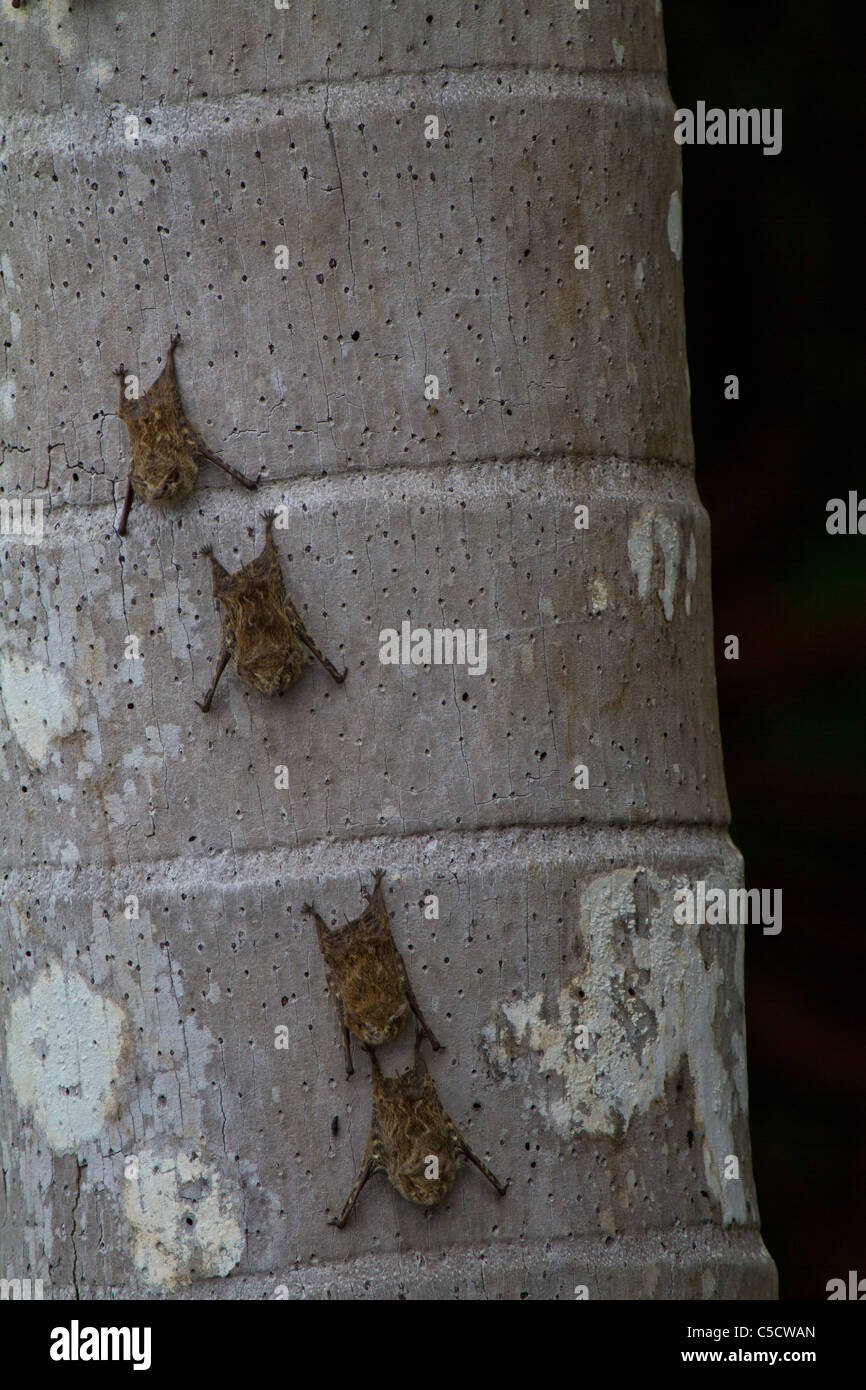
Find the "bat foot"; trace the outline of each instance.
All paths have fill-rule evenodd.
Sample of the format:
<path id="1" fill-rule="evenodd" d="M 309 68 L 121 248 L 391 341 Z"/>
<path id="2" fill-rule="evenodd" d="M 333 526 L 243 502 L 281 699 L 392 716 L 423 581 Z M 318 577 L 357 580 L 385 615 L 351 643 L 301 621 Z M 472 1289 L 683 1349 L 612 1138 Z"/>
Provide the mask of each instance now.
<path id="1" fill-rule="evenodd" d="M 369 903 L 385 876 L 385 870 L 378 868 L 373 870 L 372 875 L 372 887 L 363 887 L 361 890 L 362 897 Z"/>
<path id="2" fill-rule="evenodd" d="M 345 1223 L 341 1221 L 337 1218 L 328 1218 L 327 1224 L 334 1227 L 338 1229 L 342 1229 Z"/>
<path id="3" fill-rule="evenodd" d="M 116 534 L 120 537 L 125 537 L 127 532 L 126 528 L 126 524 L 121 525 L 115 527 Z"/>
<path id="4" fill-rule="evenodd" d="M 122 362 L 118 367 L 114 369 L 113 374 L 116 377 L 124 377 L 127 375 L 125 366 Z"/>
<path id="5" fill-rule="evenodd" d="M 254 490 L 257 489 L 259 480 L 258 478 L 254 479 L 243 478 L 242 481 L 243 485 L 250 490 Z"/>
<path id="6" fill-rule="evenodd" d="M 176 348 L 182 341 L 180 332 L 177 331 L 171 335 L 169 345 L 169 352 L 173 353 Z"/>
<path id="7" fill-rule="evenodd" d="M 209 712 L 211 705 L 210 701 L 204 701 L 195 700 L 194 703 L 205 713 Z"/>
<path id="8" fill-rule="evenodd" d="M 345 667 L 342 674 L 338 674 L 334 676 L 336 683 L 341 684 L 344 682 L 348 673 L 348 667 Z"/>

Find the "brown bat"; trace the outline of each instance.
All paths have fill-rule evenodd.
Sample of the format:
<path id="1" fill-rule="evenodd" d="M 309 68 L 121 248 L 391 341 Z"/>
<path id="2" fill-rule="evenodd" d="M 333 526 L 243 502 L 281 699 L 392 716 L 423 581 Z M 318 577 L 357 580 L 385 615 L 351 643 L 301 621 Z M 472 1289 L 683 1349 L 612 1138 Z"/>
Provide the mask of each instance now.
<path id="1" fill-rule="evenodd" d="M 371 1050 L 372 1114 L 370 1129 L 359 1173 L 340 1215 L 328 1223 L 343 1228 L 364 1185 L 374 1173 L 384 1172 L 395 1189 L 410 1202 L 423 1207 L 432 1207 L 444 1199 L 455 1182 L 461 1162 L 466 1158 L 476 1166 L 502 1197 L 507 1189 L 469 1146 L 443 1107 L 421 1053 L 424 1033 L 416 1033 L 414 1065 L 406 1071 L 393 1077 L 384 1077 Z"/>
<path id="2" fill-rule="evenodd" d="M 304 904 L 303 912 L 314 919 L 321 953 L 324 959 L 328 984 L 342 1032 L 347 1077 L 353 1074 L 350 1031 L 366 1046 L 380 1046 L 398 1035 L 408 1021 L 410 1009 L 435 1051 L 441 1048 L 425 1021 L 412 988 L 405 965 L 395 945 L 391 931 L 390 918 L 381 887 L 384 870 L 374 872 L 373 890 L 363 890 L 368 906 L 357 918 L 335 931 L 330 931 L 312 904 Z"/>
<path id="3" fill-rule="evenodd" d="M 302 671 L 306 661 L 304 645 L 339 684 L 345 680 L 347 669 L 340 673 L 317 647 L 286 590 L 272 533 L 275 512 L 269 511 L 262 514 L 266 524 L 265 544 L 259 556 L 232 576 L 216 559 L 209 545 L 201 553 L 210 559 L 213 593 L 222 625 L 222 643 L 210 688 L 202 701 L 195 701 L 205 713 L 209 710 L 219 680 L 229 659 L 233 658 L 238 676 L 256 690 L 269 695 L 282 695 Z"/>
<path id="4" fill-rule="evenodd" d="M 176 380 L 173 354 L 180 341 L 180 333 L 171 337 L 166 365 L 149 390 L 137 399 L 129 400 L 125 394 L 126 369 L 122 363 L 114 373 L 121 380 L 118 413 L 128 429 L 132 454 L 125 498 L 117 533 L 124 536 L 134 494 L 149 502 L 165 505 L 182 501 L 193 491 L 200 462 L 210 461 L 251 490 L 257 485 L 210 450 L 184 413 Z"/>

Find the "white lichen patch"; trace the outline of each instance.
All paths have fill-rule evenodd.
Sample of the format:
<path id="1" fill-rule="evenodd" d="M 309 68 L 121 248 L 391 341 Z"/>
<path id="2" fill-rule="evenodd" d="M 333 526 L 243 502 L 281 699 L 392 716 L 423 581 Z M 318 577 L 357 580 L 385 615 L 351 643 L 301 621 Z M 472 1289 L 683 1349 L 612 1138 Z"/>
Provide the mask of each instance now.
<path id="1" fill-rule="evenodd" d="M 48 0 L 46 5 L 39 7 L 45 11 L 44 30 L 61 58 L 68 58 L 78 45 L 78 39 L 72 28 L 72 14 L 67 0 Z"/>
<path id="2" fill-rule="evenodd" d="M 695 1120 L 703 1129 L 703 1153 L 707 1185 L 719 1201 L 726 1222 L 746 1220 L 743 1184 L 723 1179 L 724 1157 L 736 1152 L 731 1119 L 745 1108 L 746 1080 L 741 1039 L 735 1039 L 731 1067 L 717 1049 L 715 1023 L 725 976 L 715 960 L 707 970 L 692 928 L 674 923 L 675 889 L 686 886 L 686 879 L 664 880 L 651 871 L 632 867 L 599 876 L 583 887 L 580 904 L 580 932 L 587 956 L 579 973 L 560 990 L 553 1006 L 546 1009 L 544 993 L 534 993 L 504 1004 L 500 1016 L 482 1030 L 485 1051 L 497 1068 L 510 1075 L 531 1061 L 541 1078 L 557 1075 L 563 1084 L 554 1090 L 546 1082 L 534 1090 L 533 1099 L 551 1127 L 566 1141 L 582 1135 L 614 1137 L 665 1097 L 666 1084 L 675 1077 L 686 1058 L 694 1087 Z M 639 921 L 635 887 L 641 876 L 645 920 Z M 713 886 L 739 886 L 733 881 L 713 880 Z M 587 1047 L 577 1046 L 585 1027 Z"/>
<path id="3" fill-rule="evenodd" d="M 48 1143 L 58 1153 L 74 1152 L 81 1145 L 101 1135 L 108 1121 L 115 1118 L 118 1107 L 117 1080 L 123 1044 L 124 1013 L 119 1006 L 94 991 L 79 973 L 64 970 L 59 962 L 51 959 L 28 993 L 11 1001 L 7 1035 L 7 1067 L 19 1106 L 30 1111 Z"/>
<path id="4" fill-rule="evenodd" d="M 71 840 L 67 839 L 63 846 L 59 850 L 59 859 L 62 866 L 66 868 L 74 868 L 81 864 L 81 856 L 77 846 Z"/>
<path id="5" fill-rule="evenodd" d="M 52 743 L 69 735 L 80 725 L 81 701 L 69 688 L 64 678 L 22 653 L 8 647 L 0 653 L 0 697 L 9 727 L 31 765 L 42 770 L 47 766 Z"/>
<path id="6" fill-rule="evenodd" d="M 16 395 L 14 384 L 12 381 L 7 379 L 0 386 L 0 415 L 4 421 L 10 422 L 14 419 Z"/>
<path id="7" fill-rule="evenodd" d="M 45 36 L 54 47 L 61 58 L 67 58 L 77 46 L 77 38 L 71 28 L 72 14 L 67 0 L 43 0 L 35 5 L 24 5 L 13 9 L 7 0 L 3 1 L 3 20 L 19 25 L 20 29 L 39 27 L 40 36 Z"/>
<path id="8" fill-rule="evenodd" d="M 113 76 L 115 71 L 113 63 L 105 60 L 93 60 L 88 67 L 88 75 L 95 83 L 100 88 L 106 84 Z"/>
<path id="9" fill-rule="evenodd" d="M 681 556 L 681 546 L 679 528 L 668 516 L 652 507 L 644 510 L 631 527 L 628 540 L 628 551 L 631 568 L 637 580 L 639 598 L 644 599 L 648 596 L 653 572 L 656 546 L 660 550 L 663 569 L 662 587 L 657 591 L 667 622 L 672 621 Z"/>
<path id="10" fill-rule="evenodd" d="M 197 1153 L 171 1152 L 165 1145 L 160 1151 L 146 1150 L 137 1154 L 137 1175 L 124 1181 L 124 1211 L 133 1229 L 132 1253 L 135 1264 L 148 1286 L 166 1291 L 199 1279 L 227 1276 L 243 1256 L 245 1241 L 241 1223 L 242 1201 L 238 1186 Z"/>
<path id="11" fill-rule="evenodd" d="M 178 961 L 166 940 L 164 927 L 154 924 L 145 899 L 134 894 L 107 901 L 93 899 L 89 946 L 90 972 L 99 985 L 110 981 L 114 992 L 124 998 L 129 1035 L 136 1040 L 135 1063 L 141 1081 L 129 1102 L 128 1120 L 137 1133 L 153 1131 L 148 1126 L 158 1125 L 159 1132 L 177 1135 L 177 1142 L 198 1139 L 211 1122 L 212 1067 L 218 1052 L 216 1039 L 197 1011 L 183 1006 L 188 988 Z"/>
<path id="12" fill-rule="evenodd" d="M 682 259 L 683 243 L 683 227 L 681 195 L 676 189 L 671 195 L 669 205 L 667 224 L 667 231 L 670 250 L 678 261 Z"/>
<path id="13" fill-rule="evenodd" d="M 603 578 L 596 576 L 590 581 L 588 593 L 588 605 L 590 613 L 597 615 L 605 611 L 608 607 L 609 597 L 607 587 Z"/>

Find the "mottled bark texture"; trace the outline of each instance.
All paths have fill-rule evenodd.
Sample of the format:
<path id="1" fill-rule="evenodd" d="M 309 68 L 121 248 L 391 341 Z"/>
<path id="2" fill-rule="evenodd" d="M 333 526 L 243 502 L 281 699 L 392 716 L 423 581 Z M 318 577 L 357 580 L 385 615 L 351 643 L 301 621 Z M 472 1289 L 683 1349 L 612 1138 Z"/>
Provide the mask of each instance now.
<path id="1" fill-rule="evenodd" d="M 3 815 L 0 1274 L 43 1279 L 47 1295 L 490 1297 L 772 1297 L 776 1278 L 759 1236 L 747 1128 L 741 932 L 673 925 L 673 892 L 685 883 L 739 884 L 742 863 L 730 840 L 715 694 L 707 522 L 694 487 L 681 279 L 680 178 L 658 3 L 394 3 L 138 2 L 52 0 L 15 10 L 4 0 L 0 25 L 2 92 L 3 497 L 46 499 L 42 543 L 3 535 L 0 667 Z M 397 947 L 442 1051 L 426 1057 L 442 1102 L 474 1150 L 510 1188 L 501 1200 L 471 1167 L 429 1215 L 374 1177 L 343 1232 L 329 1226 L 356 1174 L 370 1120 L 369 1060 L 360 1051 L 350 1080 L 306 900 L 349 918 L 378 865 Z M 233 571 L 257 552 L 262 507 L 286 507 L 275 535 L 288 588 L 316 641 L 349 676 L 339 688 L 313 663 L 283 699 L 266 698 L 226 672 L 208 716 L 193 703 L 210 682 L 220 637 L 203 546 Z M 124 540 L 114 530 L 130 458 L 111 373 L 120 361 L 149 385 L 177 328 L 182 398 L 212 450 L 260 485 L 253 496 L 205 463 L 193 496 L 172 512 L 137 503 Z M 487 629 L 487 671 L 379 663 L 379 632 L 411 626 Z M 408 1065 L 410 1028 L 378 1055 L 387 1075 Z"/>

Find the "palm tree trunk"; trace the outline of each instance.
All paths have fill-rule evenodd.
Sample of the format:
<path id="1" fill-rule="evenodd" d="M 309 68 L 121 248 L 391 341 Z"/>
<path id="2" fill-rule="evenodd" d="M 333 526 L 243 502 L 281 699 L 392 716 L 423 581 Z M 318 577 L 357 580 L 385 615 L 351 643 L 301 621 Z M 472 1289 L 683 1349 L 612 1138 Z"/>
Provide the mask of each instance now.
<path id="1" fill-rule="evenodd" d="M 680 178 L 658 5 L 438 5 L 189 3 L 116 12 L 47 2 L 2 14 L 3 37 L 23 60 L 4 69 L 4 497 L 45 499 L 43 540 L 2 536 L 3 978 L 1 1272 L 42 1281 L 51 1295 L 288 1296 L 771 1298 L 776 1274 L 760 1240 L 747 1127 L 741 931 L 674 924 L 675 891 L 690 883 L 737 886 L 743 866 L 730 840 L 715 692 L 707 519 L 694 488 L 681 276 Z M 471 1167 L 430 1215 L 373 1176 L 343 1231 L 330 1226 L 357 1175 L 370 1118 L 369 1062 L 358 1046 L 349 1080 L 314 930 L 301 909 L 311 898 L 327 921 L 356 916 L 377 865 L 408 978 L 443 1051 L 426 1056 L 442 1101 L 472 1147 L 511 1188 L 501 1199 Z M 289 591 L 316 643 L 349 676 L 340 687 L 316 664 L 280 699 L 257 694 L 228 667 L 207 714 L 197 709 L 221 647 L 204 545 L 232 572 L 261 549 L 261 508 L 278 508 L 276 540 Z M 206 463 L 192 499 L 171 512 L 135 500 L 123 541 L 114 532 L 130 456 L 111 372 L 121 361 L 149 387 L 177 328 L 179 391 L 207 446 L 243 473 L 263 476 L 255 496 Z M 382 664 L 383 631 L 484 630 L 486 664 Z M 407 1064 L 410 1029 L 379 1055 L 386 1073 Z"/>

